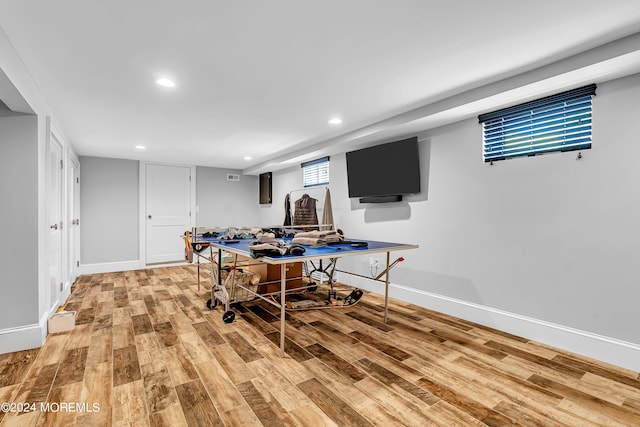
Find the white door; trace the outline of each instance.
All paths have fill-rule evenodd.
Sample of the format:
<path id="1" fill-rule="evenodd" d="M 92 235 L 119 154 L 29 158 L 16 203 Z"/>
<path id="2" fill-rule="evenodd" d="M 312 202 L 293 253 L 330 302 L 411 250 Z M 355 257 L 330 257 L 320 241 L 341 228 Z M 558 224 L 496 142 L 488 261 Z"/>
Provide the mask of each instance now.
<path id="1" fill-rule="evenodd" d="M 146 199 L 145 203 L 146 227 L 146 263 L 148 264 L 184 261 L 184 241 L 179 237 L 191 228 L 191 167 L 146 164 L 145 186 Z"/>
<path id="2" fill-rule="evenodd" d="M 63 221 L 62 215 L 63 207 L 62 198 L 63 168 L 62 157 L 63 150 L 61 144 L 52 133 L 49 143 L 47 156 L 48 160 L 47 165 L 48 169 L 47 173 L 48 215 L 48 247 L 49 269 L 49 308 L 52 312 L 60 305 L 59 296 L 62 290 L 63 284 L 63 272 L 62 235 Z"/>
<path id="3" fill-rule="evenodd" d="M 68 283 L 73 283 L 78 274 L 79 260 L 79 243 L 80 239 L 79 226 L 79 165 L 78 160 L 72 157 L 69 162 L 68 173 L 68 220 L 67 222 L 68 226 L 67 230 L 68 234 L 68 270 L 69 278 Z"/>

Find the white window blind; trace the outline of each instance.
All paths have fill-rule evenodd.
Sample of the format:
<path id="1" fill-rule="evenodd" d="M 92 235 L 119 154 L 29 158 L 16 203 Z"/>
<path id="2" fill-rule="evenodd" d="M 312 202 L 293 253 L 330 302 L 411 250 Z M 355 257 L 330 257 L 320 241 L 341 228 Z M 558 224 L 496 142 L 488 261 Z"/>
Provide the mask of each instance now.
<path id="1" fill-rule="evenodd" d="M 303 171 L 303 187 L 327 184 L 329 183 L 329 157 L 326 157 L 301 164 Z"/>
<path id="2" fill-rule="evenodd" d="M 595 94 L 596 84 L 587 86 L 478 116 L 483 126 L 483 154 L 485 162 L 489 162 L 522 156 L 530 156 L 552 152 L 591 149 L 592 135 L 592 98 Z"/>

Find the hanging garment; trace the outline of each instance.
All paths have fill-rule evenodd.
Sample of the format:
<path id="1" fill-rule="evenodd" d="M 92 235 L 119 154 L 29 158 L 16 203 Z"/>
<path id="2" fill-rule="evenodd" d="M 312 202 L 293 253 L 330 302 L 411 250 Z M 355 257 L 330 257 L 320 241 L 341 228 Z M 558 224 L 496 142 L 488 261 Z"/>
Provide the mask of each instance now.
<path id="1" fill-rule="evenodd" d="M 307 194 L 305 194 L 295 202 L 295 208 L 293 220 L 293 226 L 302 225 L 318 225 L 318 219 L 316 209 L 316 204 L 317 200 L 311 197 Z"/>
<path id="2" fill-rule="evenodd" d="M 291 226 L 292 224 L 291 207 L 290 194 L 286 194 L 284 203 L 285 211 L 285 217 L 283 226 Z"/>
<path id="3" fill-rule="evenodd" d="M 329 188 L 327 188 L 326 192 L 322 218 L 323 230 L 334 230 L 336 229 L 333 216 L 331 199 L 330 194 Z"/>

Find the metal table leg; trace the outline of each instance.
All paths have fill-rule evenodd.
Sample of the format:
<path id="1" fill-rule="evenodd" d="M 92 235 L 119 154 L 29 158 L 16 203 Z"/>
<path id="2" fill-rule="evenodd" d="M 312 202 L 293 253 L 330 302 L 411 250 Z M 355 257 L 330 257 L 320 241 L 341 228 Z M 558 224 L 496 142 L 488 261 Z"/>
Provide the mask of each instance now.
<path id="1" fill-rule="evenodd" d="M 386 259 L 386 264 L 385 285 L 385 292 L 384 313 L 384 323 L 387 323 L 388 300 L 389 286 L 389 281 L 390 259 L 390 252 L 387 252 Z"/>
<path id="2" fill-rule="evenodd" d="M 284 357 L 285 339 L 285 321 L 286 315 L 285 304 L 286 282 L 286 264 L 281 264 L 281 293 L 280 297 L 281 311 L 280 350 L 281 357 Z"/>

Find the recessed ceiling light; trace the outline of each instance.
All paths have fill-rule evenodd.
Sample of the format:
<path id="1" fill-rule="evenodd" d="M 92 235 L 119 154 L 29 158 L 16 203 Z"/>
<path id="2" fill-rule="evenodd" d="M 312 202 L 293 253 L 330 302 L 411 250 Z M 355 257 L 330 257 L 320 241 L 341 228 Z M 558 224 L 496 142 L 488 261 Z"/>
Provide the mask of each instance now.
<path id="1" fill-rule="evenodd" d="M 338 118 L 333 118 L 329 120 L 328 123 L 334 125 L 340 124 L 342 123 L 342 119 Z"/>
<path id="2" fill-rule="evenodd" d="M 138 150 L 139 150 L 143 151 L 146 150 L 146 146 L 141 145 L 137 145 L 134 147 Z"/>
<path id="3" fill-rule="evenodd" d="M 171 80 L 167 78 L 161 78 L 157 80 L 156 79 L 156 83 L 161 86 L 171 88 L 171 87 L 175 87 L 175 83 Z"/>
<path id="4" fill-rule="evenodd" d="M 250 156 L 246 156 L 245 155 L 244 160 L 248 160 L 247 161 L 252 159 L 252 157 Z"/>

